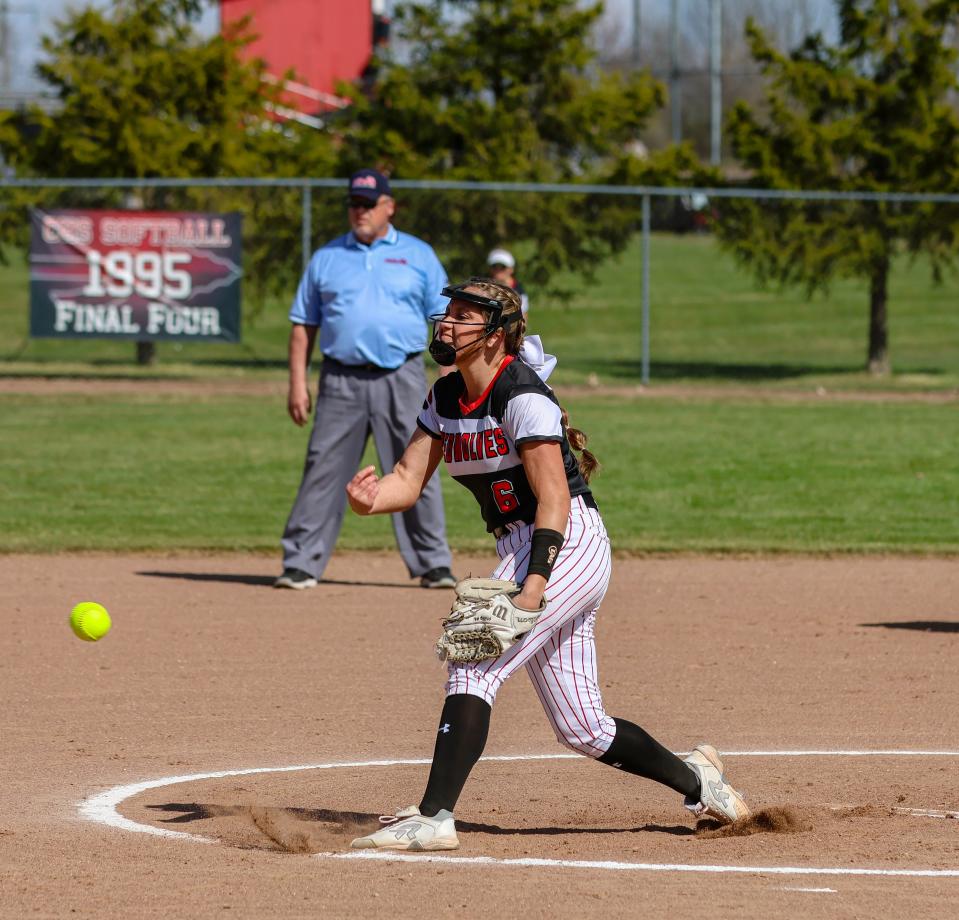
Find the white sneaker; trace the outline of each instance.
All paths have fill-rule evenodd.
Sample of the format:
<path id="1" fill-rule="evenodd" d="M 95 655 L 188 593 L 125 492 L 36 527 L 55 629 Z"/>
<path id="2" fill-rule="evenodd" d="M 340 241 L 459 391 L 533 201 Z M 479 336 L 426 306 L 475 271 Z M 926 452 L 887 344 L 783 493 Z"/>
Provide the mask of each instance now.
<path id="1" fill-rule="evenodd" d="M 459 844 L 452 814 L 446 810 L 440 810 L 434 818 L 422 816 L 416 806 L 410 806 L 399 811 L 394 815 L 381 817 L 380 821 L 388 826 L 366 836 L 355 839 L 351 842 L 351 848 L 373 848 L 418 851 L 449 850 L 458 848 Z"/>
<path id="2" fill-rule="evenodd" d="M 699 777 L 701 788 L 701 797 L 698 802 L 687 797 L 683 805 L 697 816 L 707 814 L 726 824 L 750 816 L 750 811 L 743 798 L 728 782 L 723 772 L 723 763 L 716 749 L 710 745 L 700 743 L 684 761 Z"/>

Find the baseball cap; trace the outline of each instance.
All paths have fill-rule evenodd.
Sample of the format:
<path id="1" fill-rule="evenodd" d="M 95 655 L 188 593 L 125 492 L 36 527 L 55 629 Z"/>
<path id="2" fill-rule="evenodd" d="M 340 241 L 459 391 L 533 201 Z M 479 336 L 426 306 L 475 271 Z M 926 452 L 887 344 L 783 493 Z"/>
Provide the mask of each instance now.
<path id="1" fill-rule="evenodd" d="M 491 266 L 496 265 L 503 265 L 509 268 L 515 268 L 515 260 L 512 254 L 504 249 L 498 248 L 492 250 L 487 257 L 487 265 Z"/>
<path id="2" fill-rule="evenodd" d="M 349 179 L 348 196 L 353 197 L 364 198 L 375 201 L 382 195 L 392 196 L 388 178 L 378 171 L 370 168 L 364 168 L 353 173 Z"/>

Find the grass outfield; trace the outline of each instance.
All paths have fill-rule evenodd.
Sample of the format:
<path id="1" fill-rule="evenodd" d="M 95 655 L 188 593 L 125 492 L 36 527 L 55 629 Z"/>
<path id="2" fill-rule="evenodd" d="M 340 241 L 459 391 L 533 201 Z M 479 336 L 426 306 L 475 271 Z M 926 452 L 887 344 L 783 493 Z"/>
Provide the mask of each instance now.
<path id="1" fill-rule="evenodd" d="M 890 342 L 895 375 L 877 380 L 864 373 L 867 332 L 867 294 L 864 282 L 838 281 L 829 297 L 806 301 L 800 291 L 761 291 L 708 236 L 655 236 L 651 242 L 651 337 L 652 383 L 754 383 L 773 387 L 847 389 L 949 389 L 959 387 L 959 284 L 953 276 L 939 287 L 932 284 L 926 265 L 899 260 L 890 283 Z M 257 316 L 248 304 L 244 311 L 243 345 L 158 344 L 159 366 L 144 370 L 133 365 L 134 343 L 126 342 L 27 339 L 27 270 L 22 263 L 0 268 L 0 375 L 41 374 L 75 374 L 161 376 L 283 375 L 286 364 L 288 299 L 269 303 Z M 623 256 L 599 267 L 597 283 L 563 303 L 533 297 L 530 331 L 542 333 L 549 350 L 561 358 L 555 382 L 560 385 L 598 378 L 599 383 L 636 383 L 640 372 L 640 254 L 637 240 Z"/>
<path id="2" fill-rule="evenodd" d="M 617 549 L 637 551 L 852 551 L 959 552 L 959 468 L 955 461 L 959 417 L 954 404 L 902 403 L 695 401 L 594 398 L 568 400 L 572 422 L 591 434 L 591 445 L 605 466 L 594 488 Z M 0 551 L 198 549 L 274 551 L 299 478 L 307 432 L 293 428 L 277 400 L 266 398 L 141 398 L 0 396 L 4 435 L 0 449 Z M 458 550 L 487 546 L 469 493 L 445 477 L 450 541 Z M 340 545 L 344 548 L 393 547 L 388 519 L 348 517 Z"/>

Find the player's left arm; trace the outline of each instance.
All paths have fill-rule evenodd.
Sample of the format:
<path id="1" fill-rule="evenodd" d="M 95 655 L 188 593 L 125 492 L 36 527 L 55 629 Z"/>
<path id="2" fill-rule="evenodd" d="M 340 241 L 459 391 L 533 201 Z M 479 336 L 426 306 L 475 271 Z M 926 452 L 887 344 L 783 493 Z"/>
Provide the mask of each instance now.
<path id="1" fill-rule="evenodd" d="M 348 484 L 346 489 L 350 506 L 355 513 L 365 515 L 407 511 L 416 502 L 442 458 L 442 441 L 427 434 L 418 428 L 414 432 L 404 453 L 392 472 L 380 478 L 376 475 L 375 466 L 369 466 L 359 471 Z"/>
<path id="2" fill-rule="evenodd" d="M 534 530 L 543 529 L 565 534 L 571 506 L 569 490 L 560 444 L 554 441 L 539 441 L 531 440 L 519 445 L 519 451 L 526 475 L 537 502 Z M 529 573 L 524 581 L 521 593 L 513 600 L 517 605 L 531 610 L 538 608 L 549 580 L 541 574 Z"/>

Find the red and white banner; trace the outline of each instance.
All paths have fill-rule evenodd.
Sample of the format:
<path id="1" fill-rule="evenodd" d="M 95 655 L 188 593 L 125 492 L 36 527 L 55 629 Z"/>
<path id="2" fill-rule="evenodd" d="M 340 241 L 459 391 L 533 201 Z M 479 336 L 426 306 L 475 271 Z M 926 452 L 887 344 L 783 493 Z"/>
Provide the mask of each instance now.
<path id="1" fill-rule="evenodd" d="M 30 284 L 30 332 L 32 337 L 86 337 L 152 340 L 240 341 L 241 218 L 239 213 L 215 214 L 211 213 L 34 209 L 31 213 Z"/>

